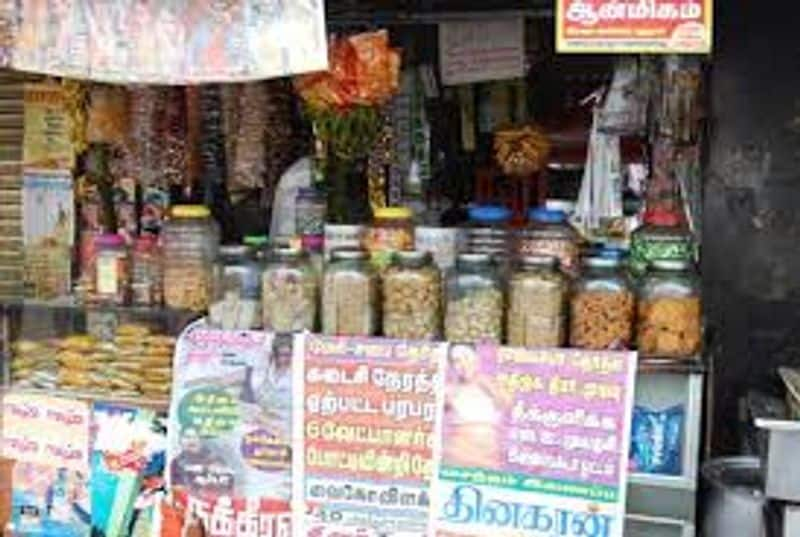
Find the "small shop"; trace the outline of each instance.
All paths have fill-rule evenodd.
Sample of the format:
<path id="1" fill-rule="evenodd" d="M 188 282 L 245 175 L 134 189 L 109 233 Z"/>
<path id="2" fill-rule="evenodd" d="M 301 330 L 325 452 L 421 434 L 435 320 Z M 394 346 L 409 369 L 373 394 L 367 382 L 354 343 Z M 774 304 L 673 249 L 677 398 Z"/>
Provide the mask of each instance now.
<path id="1" fill-rule="evenodd" d="M 8 537 L 462 536 L 501 535 L 616 537 L 763 535 L 741 532 L 724 498 L 743 487 L 763 529 L 772 510 L 791 536 L 794 491 L 781 460 L 792 447 L 794 425 L 780 409 L 755 413 L 766 441 L 748 457 L 712 460 L 714 349 L 704 295 L 704 188 L 710 145 L 713 6 L 711 0 L 500 2 L 490 8 L 471 2 L 232 1 L 173 5 L 23 0 L 0 12 L 0 345 L 2 353 L 2 456 L 0 467 L 0 524 Z M 789 403 L 800 390 L 800 373 L 784 368 Z"/>

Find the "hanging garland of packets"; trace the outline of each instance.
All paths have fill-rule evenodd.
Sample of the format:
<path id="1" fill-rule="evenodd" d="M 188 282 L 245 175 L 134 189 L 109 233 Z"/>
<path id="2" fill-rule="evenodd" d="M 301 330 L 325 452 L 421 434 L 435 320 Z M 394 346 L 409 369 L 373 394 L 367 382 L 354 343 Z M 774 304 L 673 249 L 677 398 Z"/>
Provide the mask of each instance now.
<path id="1" fill-rule="evenodd" d="M 306 113 L 312 122 L 323 169 L 324 183 L 328 193 L 328 220 L 334 223 L 357 223 L 369 214 L 369 184 L 365 177 L 368 157 L 378 140 L 383 128 L 383 107 L 399 89 L 400 51 L 390 47 L 387 31 L 380 31 L 332 39 L 330 46 L 329 71 L 300 76 L 295 79 L 295 86 L 305 105 Z"/>
<path id="2" fill-rule="evenodd" d="M 367 176 L 368 180 L 370 206 L 373 210 L 386 206 L 386 186 L 389 179 L 389 172 L 395 160 L 394 151 L 394 128 L 390 109 L 386 107 L 382 112 L 382 126 L 377 140 L 368 160 Z"/>

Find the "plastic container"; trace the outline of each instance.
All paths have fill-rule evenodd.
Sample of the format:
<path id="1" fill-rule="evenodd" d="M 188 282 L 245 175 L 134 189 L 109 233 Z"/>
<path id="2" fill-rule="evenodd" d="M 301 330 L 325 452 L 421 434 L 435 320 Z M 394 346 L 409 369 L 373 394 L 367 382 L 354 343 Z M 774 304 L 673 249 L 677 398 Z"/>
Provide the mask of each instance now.
<path id="1" fill-rule="evenodd" d="M 324 235 L 324 230 L 326 219 L 326 213 L 327 207 L 324 195 L 314 188 L 299 188 L 295 198 L 295 226 L 296 234 L 300 236 L 311 235 Z"/>
<path id="2" fill-rule="evenodd" d="M 550 256 L 527 256 L 522 258 L 519 265 L 512 274 L 509 283 L 507 321 L 507 336 L 509 345 L 532 348 L 555 348 L 564 345 L 566 332 L 566 308 L 568 296 L 568 283 L 565 277 L 558 269 L 558 258 Z"/>
<path id="3" fill-rule="evenodd" d="M 253 256 L 250 248 L 245 245 L 228 245 L 220 248 L 219 256 L 214 266 L 212 303 L 209 308 L 209 320 L 212 325 L 229 330 L 235 329 L 244 330 L 261 328 L 261 268 Z"/>
<path id="4" fill-rule="evenodd" d="M 367 231 L 365 245 L 371 256 L 373 264 L 380 270 L 385 269 L 391 262 L 394 252 L 412 250 L 414 246 L 414 236 L 413 213 L 408 207 L 386 207 L 375 209 L 373 223 Z"/>
<path id="5" fill-rule="evenodd" d="M 635 310 L 635 299 L 631 286 L 623 271 L 620 257 L 614 253 L 599 253 L 585 259 L 583 263 L 583 273 L 577 282 L 571 300 L 571 316 L 570 343 L 571 347 L 600 350 L 628 348 L 632 341 Z"/>
<path id="6" fill-rule="evenodd" d="M 469 223 L 465 235 L 465 252 L 470 253 L 489 254 L 501 274 L 507 275 L 510 269 L 511 253 L 512 253 L 510 223 L 512 215 L 510 210 L 503 206 L 486 205 L 469 207 Z"/>
<path id="7" fill-rule="evenodd" d="M 251 255 L 256 262 L 263 265 L 266 262 L 268 250 L 270 243 L 270 239 L 265 235 L 248 235 L 243 238 L 243 244 L 247 246 L 250 250 Z"/>
<path id="8" fill-rule="evenodd" d="M 327 335 L 368 336 L 376 335 L 378 330 L 379 298 L 379 278 L 369 259 L 369 254 L 362 250 L 347 250 L 332 251 L 332 258 L 325 272 L 322 293 L 322 330 Z"/>
<path id="9" fill-rule="evenodd" d="M 422 227 L 418 226 L 415 230 L 415 249 L 422 252 L 430 252 L 434 261 L 441 271 L 449 271 L 455 266 L 456 258 L 462 243 L 462 230 L 458 228 Z"/>
<path id="10" fill-rule="evenodd" d="M 458 255 L 456 267 L 447 280 L 446 295 L 445 334 L 447 341 L 462 343 L 474 343 L 482 341 L 498 343 L 502 342 L 503 330 L 504 296 L 498 271 L 489 254 L 466 253 Z"/>
<path id="11" fill-rule="evenodd" d="M 561 270 L 570 275 L 577 275 L 580 255 L 578 234 L 568 222 L 567 214 L 563 211 L 540 208 L 535 208 L 528 211 L 529 227 L 520 231 L 517 238 L 516 249 L 516 254 L 521 257 L 526 256 L 554 256 L 558 258 Z"/>
<path id="12" fill-rule="evenodd" d="M 287 333 L 307 330 L 312 331 L 316 329 L 319 286 L 318 276 L 307 255 L 301 249 L 280 247 L 274 250 L 264 269 L 262 276 L 262 323 L 264 329 L 280 333 Z"/>
<path id="13" fill-rule="evenodd" d="M 512 214 L 508 208 L 501 206 L 485 205 L 470 207 L 468 212 L 469 218 L 469 224 L 466 234 L 466 247 L 469 253 L 483 253 L 493 255 L 507 255 L 509 251 L 509 226 Z"/>
<path id="14" fill-rule="evenodd" d="M 707 537 L 751 536 L 756 537 L 769 535 L 766 518 L 768 500 L 766 496 L 762 465 L 760 459 L 753 457 L 730 457 L 709 460 L 703 465 L 702 474 L 706 487 L 702 534 Z"/>
<path id="15" fill-rule="evenodd" d="M 670 260 L 690 262 L 694 259 L 694 250 L 692 234 L 685 227 L 673 225 L 668 226 L 648 223 L 633 232 L 631 238 L 631 249 L 630 268 L 632 273 L 637 276 L 644 275 L 651 263 L 657 260 Z"/>
<path id="16" fill-rule="evenodd" d="M 659 260 L 652 263 L 650 270 L 644 278 L 639 289 L 638 300 L 637 342 L 638 351 L 642 355 L 677 358 L 692 358 L 701 350 L 702 338 L 701 296 L 699 280 L 691 264 L 684 260 Z"/>
<path id="17" fill-rule="evenodd" d="M 160 306 L 163 300 L 162 283 L 163 274 L 162 255 L 158 240 L 153 236 L 144 236 L 137 239 L 134 245 L 132 259 L 132 269 L 131 300 L 134 305 L 148 307 Z"/>
<path id="18" fill-rule="evenodd" d="M 190 205 L 179 205 L 172 208 L 171 217 L 164 225 L 163 234 L 164 256 L 164 300 L 166 305 L 171 308 L 201 312 L 208 309 L 212 290 L 212 271 L 219 247 L 219 229 L 206 206 Z"/>
<path id="19" fill-rule="evenodd" d="M 123 236 L 116 234 L 103 234 L 96 237 L 94 243 L 95 249 L 94 292 L 92 296 L 92 302 L 96 304 L 122 306 L 128 304 L 131 279 L 131 264 L 127 246 Z"/>
<path id="20" fill-rule="evenodd" d="M 442 289 L 441 272 L 433 262 L 431 254 L 417 251 L 397 253 L 392 264 L 383 274 L 383 334 L 387 337 L 401 339 L 426 340 L 435 340 L 441 338 L 442 324 Z"/>

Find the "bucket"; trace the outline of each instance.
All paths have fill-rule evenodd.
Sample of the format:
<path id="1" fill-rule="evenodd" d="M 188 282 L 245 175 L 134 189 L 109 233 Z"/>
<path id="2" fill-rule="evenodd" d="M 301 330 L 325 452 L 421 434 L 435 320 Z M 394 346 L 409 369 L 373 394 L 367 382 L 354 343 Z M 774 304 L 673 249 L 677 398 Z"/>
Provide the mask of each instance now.
<path id="1" fill-rule="evenodd" d="M 767 537 L 766 510 L 767 500 L 764 493 L 764 483 L 761 463 L 759 459 L 754 457 L 731 457 L 711 460 L 703 466 L 702 474 L 708 491 L 706 511 L 703 526 L 703 537 Z"/>

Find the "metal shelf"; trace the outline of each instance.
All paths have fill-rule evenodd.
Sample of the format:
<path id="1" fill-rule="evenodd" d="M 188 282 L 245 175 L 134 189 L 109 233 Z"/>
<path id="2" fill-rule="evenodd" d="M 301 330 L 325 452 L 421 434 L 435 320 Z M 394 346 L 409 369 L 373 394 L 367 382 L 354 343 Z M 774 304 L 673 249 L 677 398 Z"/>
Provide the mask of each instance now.
<path id="1" fill-rule="evenodd" d="M 661 488 L 667 488 L 693 491 L 697 490 L 698 485 L 697 480 L 684 476 L 677 476 L 653 474 L 635 473 L 629 475 L 629 483 L 642 486 Z"/>
<path id="2" fill-rule="evenodd" d="M 702 374 L 708 371 L 707 365 L 702 356 L 698 355 L 690 358 L 682 358 L 651 356 L 639 356 L 638 361 L 638 371 L 641 373 L 658 373 L 681 374 Z"/>

